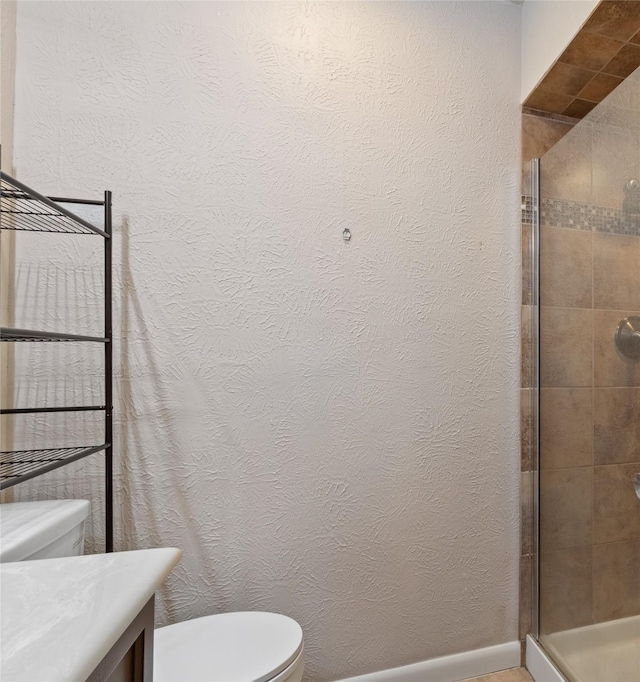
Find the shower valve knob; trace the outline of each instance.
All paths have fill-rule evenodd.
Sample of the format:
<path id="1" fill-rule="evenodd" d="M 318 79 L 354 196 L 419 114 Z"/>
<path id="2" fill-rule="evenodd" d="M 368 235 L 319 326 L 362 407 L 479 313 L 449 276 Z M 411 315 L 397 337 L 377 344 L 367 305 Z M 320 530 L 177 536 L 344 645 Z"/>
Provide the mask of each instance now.
<path id="1" fill-rule="evenodd" d="M 632 360 L 640 360 L 640 317 L 636 316 L 629 316 L 621 321 L 618 326 L 615 335 L 615 340 L 618 350 L 626 357 Z"/>

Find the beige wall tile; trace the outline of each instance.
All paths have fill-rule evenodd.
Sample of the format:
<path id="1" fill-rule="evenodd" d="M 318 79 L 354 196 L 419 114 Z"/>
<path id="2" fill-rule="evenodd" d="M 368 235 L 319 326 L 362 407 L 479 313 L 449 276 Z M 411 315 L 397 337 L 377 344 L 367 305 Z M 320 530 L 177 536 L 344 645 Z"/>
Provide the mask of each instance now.
<path id="1" fill-rule="evenodd" d="M 619 85 L 623 82 L 623 79 L 606 74 L 599 73 L 583 89 L 579 95 L 583 99 L 596 102 L 600 102 L 606 97 Z"/>
<path id="2" fill-rule="evenodd" d="M 614 90 L 602 105 L 593 110 L 589 118 L 595 129 L 601 133 L 608 130 L 614 132 L 616 131 L 622 135 L 637 129 L 638 117 L 640 110 L 638 103 L 638 95 L 632 87 L 623 86 Z M 619 179 L 615 184 L 615 194 L 620 191 L 619 178 L 624 177 L 619 174 L 624 171 L 625 175 L 633 166 L 627 167 L 628 162 L 635 165 L 636 161 L 628 154 L 628 150 L 620 150 L 620 158 L 623 162 L 618 169 L 614 166 L 603 164 L 602 161 L 613 158 L 611 154 L 606 155 L 606 148 L 604 154 L 597 154 L 593 160 L 596 183 L 600 185 L 600 181 L 609 182 L 606 177 L 606 172 L 611 172 L 612 180 Z M 631 145 L 629 140 L 623 140 L 621 144 Z"/>
<path id="3" fill-rule="evenodd" d="M 556 92 L 545 87 L 544 84 L 538 86 L 525 102 L 525 106 L 532 109 L 540 110 L 556 114 L 562 114 L 563 110 L 572 102 L 573 96 Z"/>
<path id="4" fill-rule="evenodd" d="M 592 71 L 561 62 L 556 62 L 543 79 L 541 86 L 553 92 L 576 96 L 596 74 Z"/>
<path id="5" fill-rule="evenodd" d="M 563 115 L 578 118 L 584 118 L 596 105 L 596 103 L 578 98 L 575 98 L 563 112 Z"/>
<path id="6" fill-rule="evenodd" d="M 522 387 L 532 387 L 532 331 L 531 320 L 532 310 L 530 306 L 521 306 L 521 383 Z"/>
<path id="7" fill-rule="evenodd" d="M 559 121 L 551 118 L 524 114 L 522 118 L 522 159 L 523 163 L 522 174 L 522 180 L 523 194 L 529 194 L 530 172 L 530 163 L 533 158 L 540 158 L 564 136 L 574 125 L 564 121 Z"/>
<path id="8" fill-rule="evenodd" d="M 599 465 L 640 461 L 640 388 L 596 388 L 594 392 L 594 462 Z"/>
<path id="9" fill-rule="evenodd" d="M 634 484 L 634 475 L 640 471 L 640 463 L 636 462 L 632 464 L 603 466 L 597 466 L 594 470 L 594 509 L 593 534 L 595 543 L 602 543 L 640 538 L 640 501 L 635 493 Z"/>
<path id="10" fill-rule="evenodd" d="M 593 482 L 593 467 L 541 471 L 540 476 L 540 541 L 542 550 L 565 549 L 590 545 L 592 540 Z"/>
<path id="11" fill-rule="evenodd" d="M 593 550 L 593 610 L 594 622 L 598 622 L 640 614 L 640 541 L 634 540 L 600 545 L 594 545 Z"/>
<path id="12" fill-rule="evenodd" d="M 640 27 L 640 4 L 636 2 L 629 2 L 625 0 L 609 0 L 599 4 L 584 25 L 583 30 L 625 41 L 631 38 Z"/>
<path id="13" fill-rule="evenodd" d="M 582 122 L 579 130 L 575 128 L 562 138 L 542 160 L 541 169 L 543 180 L 541 187 L 542 198 L 553 198 L 584 203 L 591 203 L 591 185 L 592 169 L 591 138 L 592 128 L 590 122 Z"/>
<path id="14" fill-rule="evenodd" d="M 543 387 L 591 387 L 592 376 L 593 312 L 590 310 L 541 307 L 541 382 Z"/>
<path id="15" fill-rule="evenodd" d="M 546 306 L 576 308 L 592 308 L 592 232 L 579 230 L 544 227 L 541 230 L 540 261 L 541 305 Z"/>
<path id="16" fill-rule="evenodd" d="M 594 304 L 596 308 L 613 310 L 640 309 L 640 238 L 628 236 L 593 233 Z"/>
<path id="17" fill-rule="evenodd" d="M 626 44 L 614 58 L 601 70 L 605 73 L 625 78 L 633 73 L 640 65 L 640 46 L 633 44 Z M 569 87 L 578 82 L 579 75 L 573 74 L 574 78 L 566 77 Z M 627 4 L 636 4 L 636 2 L 630 2 L 627 0 Z"/>
<path id="18" fill-rule="evenodd" d="M 532 468 L 533 448 L 534 444 L 533 440 L 534 436 L 533 431 L 533 417 L 532 410 L 533 406 L 532 401 L 533 400 L 532 389 L 521 389 L 520 396 L 521 418 L 521 471 L 530 471 Z"/>
<path id="19" fill-rule="evenodd" d="M 541 583 L 543 587 L 540 597 L 540 628 L 542 635 L 590 624 L 592 616 L 592 547 L 577 548 L 579 549 L 542 552 L 540 557 Z"/>
<path id="20" fill-rule="evenodd" d="M 521 555 L 526 555 L 533 551 L 532 541 L 533 519 L 533 472 L 529 471 L 525 472 L 521 472 L 520 479 L 521 520 Z"/>
<path id="21" fill-rule="evenodd" d="M 593 464 L 593 397 L 591 389 L 555 388 L 553 389 L 542 389 L 540 409 L 540 467 L 547 469 L 588 466 Z"/>
<path id="22" fill-rule="evenodd" d="M 532 229 L 530 224 L 522 224 L 521 229 L 521 257 L 522 279 L 521 285 L 522 287 L 522 305 L 530 305 L 532 301 L 532 273 L 531 238 Z"/>
<path id="23" fill-rule="evenodd" d="M 637 112 L 625 110 L 604 103 L 597 112 L 598 122 L 594 124 L 592 152 L 592 200 L 595 205 L 621 209 L 624 195 L 624 186 L 629 179 L 640 175 L 640 142 L 637 123 Z M 624 120 L 627 115 L 630 120 Z"/>
<path id="24" fill-rule="evenodd" d="M 640 315 L 638 312 L 612 311 L 596 310 L 594 314 L 594 381 L 596 386 L 640 386 L 640 362 L 630 360 L 617 351 L 614 339 L 615 330 L 621 320 L 630 315 Z"/>
<path id="25" fill-rule="evenodd" d="M 591 33 L 579 32 L 564 52 L 560 57 L 560 61 L 582 68 L 597 71 L 604 67 L 619 50 L 623 46 L 624 42 L 605 36 L 601 36 Z"/>
<path id="26" fill-rule="evenodd" d="M 531 613 L 532 563 L 533 559 L 531 555 L 521 556 L 520 563 L 520 603 L 519 634 L 521 640 L 531 631 Z"/>

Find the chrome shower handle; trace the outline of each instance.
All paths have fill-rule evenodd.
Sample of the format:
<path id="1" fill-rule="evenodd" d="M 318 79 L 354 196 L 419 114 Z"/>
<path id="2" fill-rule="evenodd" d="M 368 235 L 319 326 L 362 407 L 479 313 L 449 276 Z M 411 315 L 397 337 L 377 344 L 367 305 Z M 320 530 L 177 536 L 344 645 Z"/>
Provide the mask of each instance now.
<path id="1" fill-rule="evenodd" d="M 634 480 L 634 485 L 636 494 L 640 499 L 640 473 L 636 473 Z"/>

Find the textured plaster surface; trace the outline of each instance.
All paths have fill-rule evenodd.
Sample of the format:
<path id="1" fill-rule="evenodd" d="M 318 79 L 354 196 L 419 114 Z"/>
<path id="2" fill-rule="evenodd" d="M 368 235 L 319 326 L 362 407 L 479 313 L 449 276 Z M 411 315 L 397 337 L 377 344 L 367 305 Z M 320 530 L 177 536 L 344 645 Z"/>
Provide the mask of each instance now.
<path id="1" fill-rule="evenodd" d="M 115 192 L 117 547 L 123 549 L 168 545 L 183 548 L 184 558 L 159 596 L 159 624 L 226 610 L 259 609 L 288 613 L 304 628 L 308 679 L 329 680 L 516 639 L 518 586 L 519 7 L 508 3 L 235 3 L 24 2 L 18 12 L 15 166 L 18 177 L 47 193 L 93 196 L 106 188 Z M 20 235 L 18 242 L 18 324 L 100 331 L 100 242 L 97 238 Z M 16 381 L 21 401 L 100 399 L 100 351 L 49 345 L 21 350 Z M 101 469 L 99 457 L 19 488 L 18 496 L 74 495 L 90 497 L 95 507 L 92 546 L 99 540 Z M 94 440 L 89 415 L 17 423 L 18 444 Z"/>

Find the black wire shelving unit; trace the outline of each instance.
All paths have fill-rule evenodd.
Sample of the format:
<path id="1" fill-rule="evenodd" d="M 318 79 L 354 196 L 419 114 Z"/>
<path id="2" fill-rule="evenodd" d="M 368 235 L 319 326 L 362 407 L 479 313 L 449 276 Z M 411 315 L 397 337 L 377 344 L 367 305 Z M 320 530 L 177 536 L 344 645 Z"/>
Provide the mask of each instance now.
<path id="1" fill-rule="evenodd" d="M 102 200 L 89 200 L 44 196 L 0 171 L 0 229 L 21 231 L 58 233 L 99 236 L 104 240 L 104 336 L 92 336 L 37 330 L 0 328 L 0 342 L 88 342 L 104 344 L 105 373 L 104 377 L 105 405 L 9 408 L 0 409 L 1 415 L 64 412 L 103 411 L 104 415 L 104 439 L 97 444 L 60 448 L 2 451 L 0 455 L 0 490 L 3 490 L 99 452 L 105 452 L 105 543 L 107 552 L 113 551 L 113 431 L 112 288 L 112 192 L 106 191 Z M 104 229 L 99 228 L 59 204 L 80 204 L 102 206 L 104 214 Z"/>

